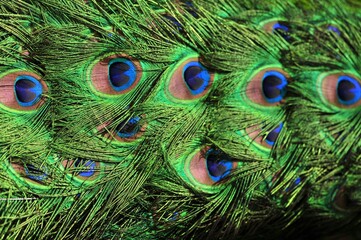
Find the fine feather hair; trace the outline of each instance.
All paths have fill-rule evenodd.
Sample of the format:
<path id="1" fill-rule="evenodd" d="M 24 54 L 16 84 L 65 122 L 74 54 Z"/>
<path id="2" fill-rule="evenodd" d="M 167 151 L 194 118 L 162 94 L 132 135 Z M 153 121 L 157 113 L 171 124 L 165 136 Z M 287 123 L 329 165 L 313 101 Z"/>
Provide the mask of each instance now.
<path id="1" fill-rule="evenodd" d="M 360 73 L 359 59 L 360 27 L 357 1 L 338 0 L 331 3 L 311 1 L 237 1 L 105 0 L 45 0 L 9 1 L 0 4 L 0 118 L 2 126 L 0 133 L 0 238 L 18 239 L 257 239 L 309 237 L 318 238 L 339 232 L 356 231 L 360 225 L 360 129 L 359 102 Z"/>

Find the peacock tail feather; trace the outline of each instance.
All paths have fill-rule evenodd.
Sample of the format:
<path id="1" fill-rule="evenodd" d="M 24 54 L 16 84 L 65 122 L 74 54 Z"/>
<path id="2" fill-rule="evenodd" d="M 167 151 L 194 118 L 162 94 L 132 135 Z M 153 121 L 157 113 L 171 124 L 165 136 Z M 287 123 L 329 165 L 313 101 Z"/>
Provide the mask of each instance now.
<path id="1" fill-rule="evenodd" d="M 360 191 L 361 136 L 360 127 L 361 80 L 360 71 L 360 4 L 353 0 L 322 1 L 300 0 L 287 2 L 276 0 L 264 1 L 108 0 L 47 0 L 11 1 L 0 3 L 0 150 L 0 239 L 226 239 L 323 238 L 329 236 L 359 238 L 361 196 Z"/>

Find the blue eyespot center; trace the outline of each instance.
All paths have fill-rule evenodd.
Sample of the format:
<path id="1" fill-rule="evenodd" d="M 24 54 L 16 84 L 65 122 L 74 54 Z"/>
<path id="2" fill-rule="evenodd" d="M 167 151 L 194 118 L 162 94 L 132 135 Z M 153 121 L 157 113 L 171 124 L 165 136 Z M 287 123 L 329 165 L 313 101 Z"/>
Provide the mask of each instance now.
<path id="1" fill-rule="evenodd" d="M 218 150 L 211 149 L 207 151 L 206 156 L 206 164 L 209 176 L 215 182 L 217 182 L 228 176 L 232 168 L 233 164 L 230 160 L 227 155 Z"/>
<path id="2" fill-rule="evenodd" d="M 274 24 L 273 27 L 273 31 L 281 30 L 285 31 L 288 31 L 289 29 L 287 26 L 278 22 Z"/>
<path id="3" fill-rule="evenodd" d="M 93 160 L 90 160 L 78 159 L 74 162 L 74 166 L 79 169 L 78 175 L 82 177 L 90 177 L 94 175 L 95 174 L 96 164 Z"/>
<path id="4" fill-rule="evenodd" d="M 35 105 L 41 98 L 41 96 L 43 92 L 43 88 L 40 82 L 35 78 L 31 76 L 25 75 L 21 75 L 16 78 L 14 85 L 14 89 L 16 98 L 20 106 L 25 107 L 27 107 Z"/>
<path id="5" fill-rule="evenodd" d="M 293 183 L 288 187 L 284 190 L 287 192 L 293 191 L 302 181 L 302 178 L 301 177 L 297 177 Z"/>
<path id="6" fill-rule="evenodd" d="M 300 184 L 301 182 L 301 177 L 297 177 L 294 183 L 296 186 Z"/>
<path id="7" fill-rule="evenodd" d="M 290 40 L 290 36 L 288 35 L 289 29 L 290 31 L 289 27 L 282 23 L 278 22 L 274 24 L 272 28 L 272 33 L 276 33 L 283 37 L 286 41 Z"/>
<path id="8" fill-rule="evenodd" d="M 122 138 L 129 138 L 134 136 L 140 131 L 139 120 L 140 122 L 140 117 L 136 116 L 137 117 L 132 117 L 128 122 L 124 121 L 122 122 L 116 127 L 117 135 Z"/>
<path id="9" fill-rule="evenodd" d="M 280 125 L 270 132 L 267 136 L 265 140 L 268 145 L 273 146 L 275 143 L 279 135 L 279 134 L 283 127 L 283 123 L 280 124 Z"/>
<path id="10" fill-rule="evenodd" d="M 274 71 L 269 71 L 264 74 L 264 76 L 262 80 L 262 86 L 263 94 L 267 102 L 272 103 L 276 103 L 282 100 L 284 97 L 286 93 L 286 87 L 288 83 L 286 77 L 282 74 L 280 72 Z"/>
<path id="11" fill-rule="evenodd" d="M 47 178 L 48 175 L 43 171 L 39 169 L 33 165 L 29 164 L 26 164 L 24 167 L 25 175 L 26 173 L 27 177 L 33 180 L 37 181 L 41 181 Z"/>
<path id="12" fill-rule="evenodd" d="M 164 17 L 168 20 L 180 31 L 183 29 L 181 24 L 176 20 L 177 19 L 173 17 L 168 15 L 164 15 Z"/>
<path id="13" fill-rule="evenodd" d="M 339 30 L 340 29 L 335 26 L 329 25 L 327 28 L 327 30 L 331 31 L 335 33 L 340 36 L 341 35 L 341 31 Z"/>
<path id="14" fill-rule="evenodd" d="M 351 105 L 357 102 L 361 99 L 361 86 L 360 82 L 353 78 L 349 76 L 341 76 L 338 78 L 337 89 L 337 94 L 339 102 L 345 105 Z"/>
<path id="15" fill-rule="evenodd" d="M 197 13 L 196 14 L 196 10 L 194 6 L 191 1 L 186 1 L 188 2 L 185 2 L 187 12 L 189 12 L 193 17 L 197 18 L 199 17 Z"/>
<path id="16" fill-rule="evenodd" d="M 188 62 L 190 63 L 186 64 L 183 70 L 183 78 L 192 94 L 195 95 L 199 94 L 205 91 L 210 81 L 211 76 L 207 69 L 201 64 L 198 62 Z"/>
<path id="17" fill-rule="evenodd" d="M 109 64 L 108 70 L 109 72 L 108 76 L 110 83 L 112 87 L 115 91 L 122 91 L 126 90 L 131 87 L 136 80 L 137 75 L 137 71 L 135 66 L 131 60 L 124 58 L 117 58 L 110 61 Z"/>

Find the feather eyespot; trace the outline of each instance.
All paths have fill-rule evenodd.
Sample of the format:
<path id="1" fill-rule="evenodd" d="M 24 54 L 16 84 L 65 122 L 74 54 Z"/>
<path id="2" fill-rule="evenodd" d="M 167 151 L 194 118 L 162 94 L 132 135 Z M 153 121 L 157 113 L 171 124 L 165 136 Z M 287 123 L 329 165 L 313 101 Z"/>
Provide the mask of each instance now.
<path id="1" fill-rule="evenodd" d="M 322 94 L 327 101 L 332 104 L 340 108 L 352 108 L 361 105 L 361 81 L 356 77 L 348 74 L 340 73 L 330 74 L 324 77 L 321 82 L 321 86 Z"/>
<path id="2" fill-rule="evenodd" d="M 229 158 L 223 154 L 221 154 L 219 150 L 217 150 L 211 149 L 207 151 L 206 156 L 206 164 L 208 173 L 213 182 L 218 182 L 226 177 L 230 173 L 231 169 L 232 171 L 233 163 L 227 159 Z"/>
<path id="3" fill-rule="evenodd" d="M 341 32 L 339 28 L 333 25 L 328 25 L 327 28 L 327 30 L 335 33 L 340 36 L 341 34 Z"/>
<path id="4" fill-rule="evenodd" d="M 113 138 L 119 141 L 120 142 L 131 142 L 138 139 L 142 136 L 145 131 L 146 127 L 146 124 L 142 122 L 142 117 L 144 116 L 134 116 L 129 119 L 122 121 L 113 128 L 110 126 L 114 124 L 107 123 L 109 124 L 103 124 L 102 126 L 98 127 L 98 132 L 99 132 L 109 139 Z"/>
<path id="5" fill-rule="evenodd" d="M 290 193 L 291 192 L 301 184 L 302 180 L 302 178 L 300 177 L 298 177 L 292 182 L 291 183 L 284 191 L 287 193 Z"/>
<path id="6" fill-rule="evenodd" d="M 108 78 L 110 83 L 112 87 L 115 91 L 123 91 L 127 89 L 135 82 L 137 73 L 136 68 L 132 61 L 128 59 L 120 58 L 116 58 L 118 59 L 112 59 L 109 63 L 108 70 L 109 74 Z"/>
<path id="7" fill-rule="evenodd" d="M 63 170 L 67 173 L 67 178 L 71 180 L 76 185 L 85 183 L 86 182 L 91 182 L 98 179 L 100 177 L 101 173 L 100 163 L 92 160 L 82 159 L 76 159 L 74 160 L 63 160 L 62 163 Z"/>
<path id="8" fill-rule="evenodd" d="M 26 75 L 22 75 L 17 77 L 14 84 L 14 88 L 16 99 L 20 106 L 27 107 L 35 105 L 40 99 L 43 92 L 43 89 L 41 84 L 38 80 L 31 76 Z"/>
<path id="9" fill-rule="evenodd" d="M 261 105 L 266 106 L 274 106 L 279 104 L 283 101 L 286 94 L 286 88 L 288 84 L 288 75 L 282 69 L 276 68 L 267 68 L 261 71 L 260 71 L 253 76 L 251 80 L 248 84 L 246 88 L 246 94 L 249 99 L 254 102 Z"/>
<path id="10" fill-rule="evenodd" d="M 16 163 L 10 163 L 9 168 L 13 176 L 23 184 L 27 185 L 39 190 L 47 187 L 46 184 L 49 178 L 49 175 L 46 167 L 44 166 L 39 167 L 32 164 Z"/>
<path id="11" fill-rule="evenodd" d="M 37 75 L 29 72 L 21 71 L 15 71 L 7 74 L 1 77 L 0 82 L 0 86 L 2 94 L 0 96 L 0 101 L 3 105 L 12 109 L 23 111 L 34 110 L 40 107 L 44 103 L 43 94 L 47 92 L 47 87 L 44 81 Z"/>
<path id="12" fill-rule="evenodd" d="M 166 14 L 162 16 L 169 21 L 170 21 L 171 24 L 179 31 L 183 31 L 183 28 L 181 24 L 175 17 L 174 17 Z"/>
<path id="13" fill-rule="evenodd" d="M 265 141 L 266 144 L 268 144 L 268 146 L 272 147 L 275 143 L 283 127 L 283 123 L 281 123 L 281 124 L 268 133 L 264 141 Z"/>
<path id="14" fill-rule="evenodd" d="M 29 179 L 37 181 L 41 181 L 45 180 L 48 176 L 43 168 L 43 170 L 41 170 L 37 168 L 33 165 L 29 164 L 25 164 L 27 165 L 24 165 L 25 174 Z"/>
<path id="15" fill-rule="evenodd" d="M 173 71 L 169 75 L 169 82 L 168 91 L 174 98 L 184 100 L 188 100 L 197 99 L 205 95 L 209 90 L 214 78 L 213 74 L 208 71 L 198 60 L 198 58 L 191 58 L 184 61 L 177 65 Z"/>
<path id="16" fill-rule="evenodd" d="M 74 163 L 74 168 L 76 168 L 80 170 L 77 172 L 78 176 L 83 177 L 92 177 L 95 173 L 96 166 L 96 162 L 95 162 L 91 160 L 77 159 Z"/>
<path id="17" fill-rule="evenodd" d="M 266 32 L 274 34 L 277 34 L 284 38 L 285 40 L 290 41 L 291 39 L 290 35 L 289 34 L 290 30 L 291 30 L 289 26 L 286 22 L 282 21 L 274 20 L 272 21 L 270 21 L 264 24 L 263 23 L 263 28 Z"/>
<path id="18" fill-rule="evenodd" d="M 361 98 L 361 86 L 360 82 L 356 80 L 356 79 L 349 76 L 339 76 L 336 88 L 337 92 L 337 96 L 340 103 L 346 105 L 350 105 L 354 104 L 360 100 Z"/>
<path id="19" fill-rule="evenodd" d="M 283 123 L 281 123 L 276 127 L 274 128 L 266 134 L 262 134 L 262 129 L 258 126 L 254 126 L 246 129 L 246 132 L 252 141 L 260 145 L 269 149 L 271 149 L 274 145 L 283 127 Z"/>
<path id="20" fill-rule="evenodd" d="M 189 166 L 189 170 L 192 178 L 196 180 L 196 182 L 206 185 L 211 186 L 222 180 L 226 177 L 237 167 L 237 163 L 231 160 L 230 157 L 220 150 L 212 148 L 207 147 L 197 152 L 190 158 L 189 165 L 187 163 L 185 166 L 187 169 Z"/>
<path id="21" fill-rule="evenodd" d="M 282 30 L 283 31 L 287 32 L 288 30 L 289 32 L 289 27 L 286 26 L 286 25 L 279 22 L 278 22 L 274 24 L 272 28 L 272 30 L 273 32 Z"/>
<path id="22" fill-rule="evenodd" d="M 131 118 L 127 121 L 124 121 L 117 125 L 116 130 L 116 139 L 120 140 L 129 139 L 135 139 L 141 136 L 142 132 L 144 132 L 144 129 L 140 124 L 141 117 L 136 116 Z"/>
<path id="23" fill-rule="evenodd" d="M 96 62 L 92 67 L 90 76 L 92 85 L 95 89 L 97 91 L 101 93 L 112 95 L 124 94 L 134 89 L 139 82 L 141 78 L 142 74 L 142 69 L 140 63 L 136 60 L 126 56 L 120 55 L 113 55 Z"/>

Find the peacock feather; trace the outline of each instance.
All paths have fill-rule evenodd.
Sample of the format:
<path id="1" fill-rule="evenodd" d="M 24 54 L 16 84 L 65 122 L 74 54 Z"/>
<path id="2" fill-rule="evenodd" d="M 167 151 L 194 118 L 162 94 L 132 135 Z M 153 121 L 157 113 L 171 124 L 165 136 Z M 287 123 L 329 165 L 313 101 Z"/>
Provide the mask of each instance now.
<path id="1" fill-rule="evenodd" d="M 351 0 L 324 1 L 300 0 L 286 2 L 277 0 L 265 1 L 107 0 L 47 0 L 11 1 L 0 3 L 0 117 L 2 126 L 0 134 L 0 239 L 226 239 L 323 238 L 328 236 L 358 238 L 360 224 L 360 118 L 361 84 L 359 51 L 361 47 L 359 2 Z"/>
<path id="2" fill-rule="evenodd" d="M 359 182 L 352 172 L 359 168 L 357 158 L 359 147 L 358 133 L 355 127 L 358 123 L 357 111 L 359 90 L 357 90 L 360 83 L 357 67 L 359 61 L 354 53 L 357 48 L 358 36 L 354 30 L 355 26 L 350 21 L 338 22 L 334 21 L 334 28 L 325 28 L 321 25 L 316 27 L 314 36 L 308 43 L 303 43 L 296 46 L 295 57 L 298 64 L 293 66 L 297 79 L 290 87 L 292 94 L 289 102 L 290 118 L 297 119 L 297 123 L 292 123 L 294 131 L 297 137 L 297 145 L 301 141 L 309 161 L 297 163 L 306 173 L 312 169 L 313 174 L 312 181 L 313 189 L 309 204 L 320 211 L 322 216 L 325 211 L 330 212 L 339 218 L 346 215 L 355 216 L 359 194 L 356 186 Z M 343 9 L 333 8 L 332 15 L 344 16 Z M 306 112 L 315 114 L 312 118 L 304 119 Z M 298 120 L 309 123 L 300 125 Z M 302 141 L 307 138 L 312 141 Z M 323 41 L 318 41 L 321 37 Z"/>

